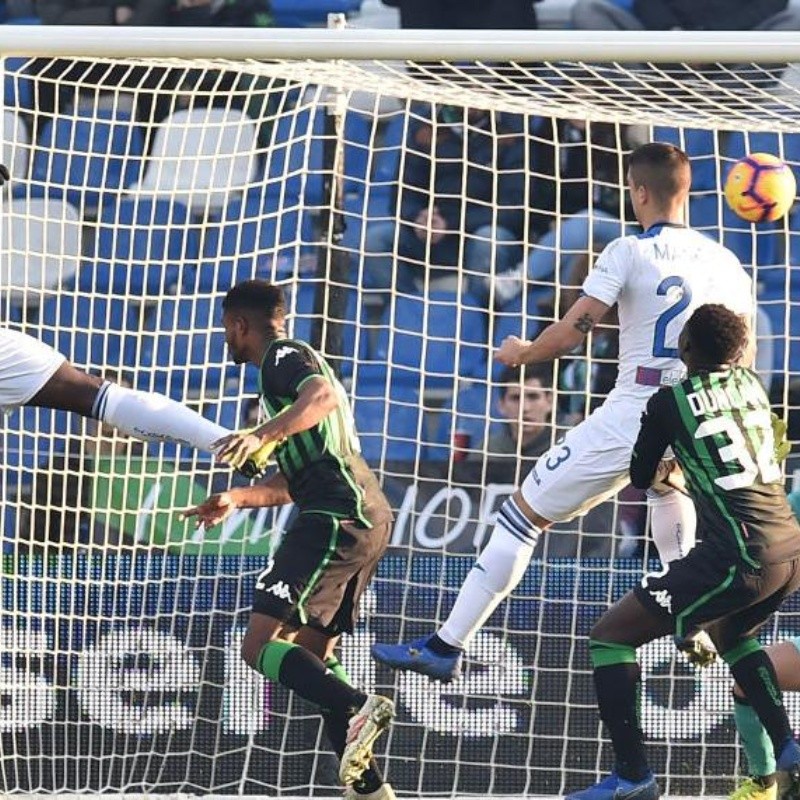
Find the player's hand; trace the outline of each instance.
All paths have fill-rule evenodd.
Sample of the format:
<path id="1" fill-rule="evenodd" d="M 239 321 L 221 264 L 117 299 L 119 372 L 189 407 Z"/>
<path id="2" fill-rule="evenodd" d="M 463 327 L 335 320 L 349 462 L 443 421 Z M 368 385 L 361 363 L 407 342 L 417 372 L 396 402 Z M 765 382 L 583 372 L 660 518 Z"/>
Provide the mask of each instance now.
<path id="1" fill-rule="evenodd" d="M 0 186 L 4 185 L 4 184 L 10 180 L 10 173 L 8 168 L 4 165 L 0 163 Z"/>
<path id="2" fill-rule="evenodd" d="M 212 444 L 216 456 L 218 460 L 239 470 L 250 457 L 262 448 L 264 441 L 253 431 L 240 431 L 223 437 Z"/>
<path id="3" fill-rule="evenodd" d="M 781 463 L 787 458 L 791 451 L 792 447 L 791 443 L 787 440 L 787 425 L 784 419 L 780 417 L 775 413 L 771 411 L 771 423 L 774 441 L 774 447 L 773 454 L 776 462 Z"/>
<path id="4" fill-rule="evenodd" d="M 184 520 L 195 517 L 195 527 L 203 526 L 206 530 L 219 524 L 234 512 L 238 507 L 231 492 L 223 492 L 208 497 L 203 503 L 180 512 L 179 519 Z"/>
<path id="5" fill-rule="evenodd" d="M 683 493 L 687 493 L 684 475 L 676 459 L 674 458 L 664 458 L 659 463 L 651 488 L 660 493 L 665 493 L 673 490 L 677 490 Z"/>
<path id="6" fill-rule="evenodd" d="M 507 366 L 515 367 L 525 363 L 525 358 L 528 342 L 514 335 L 505 338 L 496 352 L 494 356 L 495 360 Z"/>
<path id="7" fill-rule="evenodd" d="M 704 668 L 712 664 L 717 659 L 717 652 L 708 634 L 703 631 L 697 631 L 685 637 L 675 636 L 674 640 L 677 648 L 684 653 L 689 663 L 700 668 Z"/>

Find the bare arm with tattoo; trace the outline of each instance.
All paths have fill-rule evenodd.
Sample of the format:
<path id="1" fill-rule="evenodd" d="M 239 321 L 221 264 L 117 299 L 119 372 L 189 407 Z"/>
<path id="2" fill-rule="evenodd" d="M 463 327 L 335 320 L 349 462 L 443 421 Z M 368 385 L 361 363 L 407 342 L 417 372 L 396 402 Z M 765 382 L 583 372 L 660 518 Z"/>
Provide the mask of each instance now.
<path id="1" fill-rule="evenodd" d="M 597 299 L 589 296 L 584 296 L 579 298 L 562 319 L 547 328 L 532 341 L 528 342 L 511 335 L 505 339 L 495 355 L 495 359 L 506 365 L 516 365 L 548 361 L 569 353 L 576 348 L 602 319 L 609 309 L 608 305 Z"/>

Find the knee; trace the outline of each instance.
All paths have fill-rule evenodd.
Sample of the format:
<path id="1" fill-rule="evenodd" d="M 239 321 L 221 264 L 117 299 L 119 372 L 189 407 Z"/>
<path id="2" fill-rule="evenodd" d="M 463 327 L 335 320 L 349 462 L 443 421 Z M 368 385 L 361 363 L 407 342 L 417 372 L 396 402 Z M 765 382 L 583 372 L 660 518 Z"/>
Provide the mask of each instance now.
<path id="1" fill-rule="evenodd" d="M 259 638 L 250 634 L 246 634 L 242 642 L 240 653 L 242 658 L 247 665 L 256 670 L 258 669 L 258 665 L 261 652 L 264 646 L 265 642 Z"/>

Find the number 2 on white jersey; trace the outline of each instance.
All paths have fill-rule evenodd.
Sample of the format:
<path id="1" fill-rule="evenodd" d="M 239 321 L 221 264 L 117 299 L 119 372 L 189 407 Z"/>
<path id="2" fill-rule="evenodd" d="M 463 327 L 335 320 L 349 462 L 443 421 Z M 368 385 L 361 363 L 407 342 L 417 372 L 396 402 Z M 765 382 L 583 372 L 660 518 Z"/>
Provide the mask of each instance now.
<path id="1" fill-rule="evenodd" d="M 688 307 L 692 298 L 691 286 L 680 276 L 670 276 L 663 279 L 659 284 L 656 291 L 659 296 L 668 295 L 671 290 L 680 290 L 680 296 L 666 309 L 661 313 L 655 323 L 652 356 L 660 358 L 679 358 L 678 348 L 666 347 L 667 328 L 670 322 Z"/>

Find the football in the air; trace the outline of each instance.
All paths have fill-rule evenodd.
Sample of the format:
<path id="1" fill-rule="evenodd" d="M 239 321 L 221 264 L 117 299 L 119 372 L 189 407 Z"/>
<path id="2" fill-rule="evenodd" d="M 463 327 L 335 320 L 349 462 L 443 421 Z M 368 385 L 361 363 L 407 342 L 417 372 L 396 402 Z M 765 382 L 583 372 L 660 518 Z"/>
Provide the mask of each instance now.
<path id="1" fill-rule="evenodd" d="M 796 181 L 791 168 L 779 158 L 769 153 L 753 153 L 742 158 L 733 165 L 725 181 L 724 194 L 729 207 L 740 217 L 751 222 L 761 222 L 778 220 L 788 212 L 794 202 L 796 194 Z"/>

